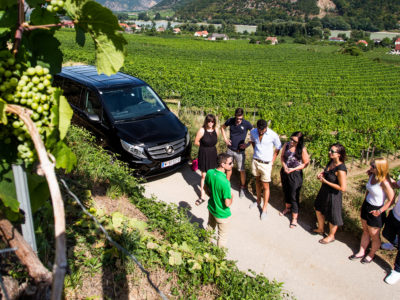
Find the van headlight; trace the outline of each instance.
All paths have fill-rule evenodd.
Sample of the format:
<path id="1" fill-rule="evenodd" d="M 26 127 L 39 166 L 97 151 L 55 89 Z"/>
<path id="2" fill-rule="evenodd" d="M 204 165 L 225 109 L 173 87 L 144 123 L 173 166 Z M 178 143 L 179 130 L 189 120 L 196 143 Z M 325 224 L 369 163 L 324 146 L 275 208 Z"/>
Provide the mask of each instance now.
<path id="1" fill-rule="evenodd" d="M 121 144 L 123 149 L 130 153 L 134 156 L 140 158 L 147 158 L 147 157 L 144 150 L 144 144 L 134 145 L 128 143 L 121 139 Z"/>
<path id="2" fill-rule="evenodd" d="M 190 141 L 190 134 L 188 130 L 187 129 L 186 138 L 186 145 L 187 147 Z"/>

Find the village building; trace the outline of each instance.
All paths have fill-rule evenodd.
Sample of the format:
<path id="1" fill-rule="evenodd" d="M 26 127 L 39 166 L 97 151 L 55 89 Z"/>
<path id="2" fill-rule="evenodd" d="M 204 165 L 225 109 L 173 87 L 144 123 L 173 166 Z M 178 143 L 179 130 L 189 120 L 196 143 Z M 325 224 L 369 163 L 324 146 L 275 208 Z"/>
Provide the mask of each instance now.
<path id="1" fill-rule="evenodd" d="M 61 20 L 61 27 L 64 28 L 74 28 L 74 22 L 72 21 L 67 20 L 63 20 L 62 22 Z"/>
<path id="2" fill-rule="evenodd" d="M 331 37 L 330 36 L 329 41 L 338 42 L 345 42 L 343 38 L 339 37 Z"/>
<path id="3" fill-rule="evenodd" d="M 356 43 L 357 45 L 361 44 L 365 45 L 367 48 L 368 44 L 365 40 L 360 40 Z"/>
<path id="4" fill-rule="evenodd" d="M 395 42 L 395 49 L 396 51 L 400 51 L 400 38 L 397 38 Z"/>
<path id="5" fill-rule="evenodd" d="M 157 27 L 157 32 L 165 32 L 165 28 L 163 27 L 159 27 L 158 29 Z"/>
<path id="6" fill-rule="evenodd" d="M 227 35 L 225 34 L 213 33 L 209 38 L 208 36 L 208 40 L 214 40 L 212 41 L 219 40 L 227 40 L 229 39 Z"/>
<path id="7" fill-rule="evenodd" d="M 275 45 L 278 44 L 278 39 L 275 37 L 267 37 L 265 41 L 268 42 L 266 41 L 271 41 L 271 45 Z"/>
<path id="8" fill-rule="evenodd" d="M 195 32 L 194 36 L 199 37 L 206 37 L 208 36 L 208 32 L 206 31 L 199 31 Z"/>
<path id="9" fill-rule="evenodd" d="M 180 34 L 181 32 L 180 28 L 174 28 L 173 31 L 174 34 Z"/>

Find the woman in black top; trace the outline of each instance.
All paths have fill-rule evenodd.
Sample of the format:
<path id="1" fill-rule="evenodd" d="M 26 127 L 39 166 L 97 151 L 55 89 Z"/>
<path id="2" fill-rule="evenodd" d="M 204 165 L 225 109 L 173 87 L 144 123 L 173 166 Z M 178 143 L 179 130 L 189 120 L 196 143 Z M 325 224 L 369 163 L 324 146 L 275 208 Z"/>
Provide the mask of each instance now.
<path id="1" fill-rule="evenodd" d="M 198 205 L 202 204 L 205 200 L 205 195 L 204 184 L 206 173 L 209 169 L 213 169 L 217 167 L 217 151 L 216 146 L 218 138 L 218 132 L 216 129 L 216 117 L 212 114 L 208 114 L 205 119 L 202 127 L 198 131 L 195 138 L 194 144 L 199 147 L 198 158 L 198 166 L 201 172 L 200 197 L 195 204 Z"/>
<path id="2" fill-rule="evenodd" d="M 292 213 L 292 219 L 290 223 L 290 228 L 295 228 L 297 224 L 299 205 L 300 190 L 303 182 L 303 175 L 302 171 L 309 163 L 309 156 L 304 144 L 304 135 L 299 131 L 292 133 L 290 141 L 283 145 L 281 153 L 281 158 L 282 168 L 280 172 L 283 192 L 284 192 L 285 208 L 280 214 L 282 216 L 290 212 Z"/>
<path id="3" fill-rule="evenodd" d="M 318 174 L 317 178 L 321 181 L 322 185 L 316 199 L 315 204 L 314 204 L 318 221 L 318 228 L 313 231 L 314 234 L 324 234 L 324 227 L 325 221 L 329 221 L 329 234 L 318 242 L 325 244 L 335 241 L 335 236 L 338 226 L 343 225 L 342 212 L 342 194 L 346 189 L 346 184 L 347 169 L 344 163 L 346 157 L 345 148 L 341 144 L 337 143 L 330 146 L 329 155 L 330 160 L 326 167 L 322 172 Z"/>

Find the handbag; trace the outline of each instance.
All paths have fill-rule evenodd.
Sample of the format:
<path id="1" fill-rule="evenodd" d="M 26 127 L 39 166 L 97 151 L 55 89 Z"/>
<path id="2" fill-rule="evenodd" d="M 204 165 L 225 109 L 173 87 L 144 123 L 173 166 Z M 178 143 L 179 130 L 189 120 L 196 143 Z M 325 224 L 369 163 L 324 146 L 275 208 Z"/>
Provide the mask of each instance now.
<path id="1" fill-rule="evenodd" d="M 198 159 L 196 158 L 197 159 L 193 159 L 192 162 L 191 168 L 194 172 L 195 171 L 198 169 Z"/>

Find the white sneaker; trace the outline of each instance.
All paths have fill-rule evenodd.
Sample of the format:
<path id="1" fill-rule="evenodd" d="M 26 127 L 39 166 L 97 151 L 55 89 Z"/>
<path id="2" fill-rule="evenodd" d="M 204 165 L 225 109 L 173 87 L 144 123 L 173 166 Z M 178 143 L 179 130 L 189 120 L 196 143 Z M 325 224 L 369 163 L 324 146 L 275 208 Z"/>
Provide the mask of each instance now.
<path id="1" fill-rule="evenodd" d="M 396 249 L 396 248 L 393 244 L 389 243 L 382 243 L 381 245 L 381 249 L 391 251 Z"/>
<path id="2" fill-rule="evenodd" d="M 240 188 L 239 194 L 239 198 L 243 198 L 245 195 L 244 189 L 242 188 Z"/>
<path id="3" fill-rule="evenodd" d="M 267 215 L 267 212 L 262 212 L 260 218 L 261 220 L 266 219 Z"/>
<path id="4" fill-rule="evenodd" d="M 398 272 L 394 270 L 391 271 L 391 272 L 384 280 L 386 283 L 392 285 L 396 283 L 400 280 L 400 272 Z"/>
<path id="5" fill-rule="evenodd" d="M 249 209 L 251 209 L 257 207 L 258 203 L 257 205 L 257 201 L 253 202 L 252 202 L 249 207 Z"/>

